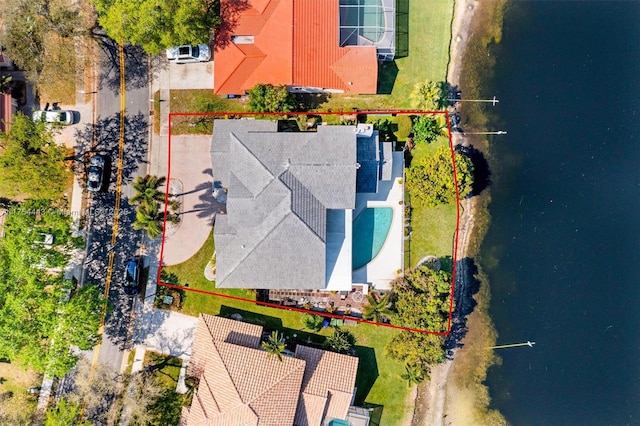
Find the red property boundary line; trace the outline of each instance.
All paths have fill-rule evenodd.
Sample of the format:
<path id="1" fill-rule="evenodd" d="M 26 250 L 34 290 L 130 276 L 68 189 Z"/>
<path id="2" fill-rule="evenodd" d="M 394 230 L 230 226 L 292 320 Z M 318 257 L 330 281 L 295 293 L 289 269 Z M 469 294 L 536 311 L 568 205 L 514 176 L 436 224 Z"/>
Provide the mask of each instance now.
<path id="1" fill-rule="evenodd" d="M 262 306 L 299 312 L 352 321 L 395 329 L 441 336 L 448 336 L 451 331 L 455 289 L 456 273 L 460 218 L 460 204 L 454 148 L 449 113 L 445 111 L 399 110 L 358 110 L 356 111 L 290 112 L 286 113 L 272 112 L 259 113 L 249 112 L 197 112 L 169 113 L 168 120 L 168 152 L 166 185 L 164 209 L 165 217 L 168 211 L 169 186 L 171 175 L 171 158 L 172 118 L 183 116 L 239 117 L 246 116 L 278 116 L 305 115 L 370 115 L 374 114 L 383 115 L 437 115 L 444 114 L 446 118 L 450 152 L 452 161 L 456 200 L 456 226 L 454 234 L 452 271 L 451 278 L 451 287 L 447 331 L 439 332 L 384 323 L 379 323 L 354 317 L 310 310 L 244 298 L 161 282 L 161 274 L 163 267 L 163 261 L 166 227 L 166 218 L 163 227 L 159 266 L 157 276 L 157 285 L 182 290 L 224 298 Z"/>

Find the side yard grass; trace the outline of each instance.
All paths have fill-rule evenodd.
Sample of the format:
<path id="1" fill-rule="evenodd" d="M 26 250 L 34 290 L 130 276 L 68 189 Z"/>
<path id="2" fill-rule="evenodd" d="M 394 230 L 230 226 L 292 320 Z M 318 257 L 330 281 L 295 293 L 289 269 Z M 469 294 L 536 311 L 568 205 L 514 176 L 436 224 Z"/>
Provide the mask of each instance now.
<path id="1" fill-rule="evenodd" d="M 407 260 L 407 267 L 415 267 L 417 262 L 425 256 L 434 255 L 440 258 L 452 257 L 453 253 L 454 234 L 456 227 L 456 204 L 441 205 L 433 207 L 423 206 L 418 203 L 411 202 L 411 222 L 412 232 L 409 244 L 409 249 L 405 256 Z M 411 162 L 415 163 L 426 157 L 434 154 L 438 147 L 449 145 L 448 137 L 442 136 L 430 144 L 420 143 L 411 152 L 413 158 Z"/>
<path id="2" fill-rule="evenodd" d="M 146 351 L 143 363 L 144 367 L 148 369 L 164 390 L 159 399 L 150 407 L 154 420 L 149 424 L 159 426 L 179 424 L 182 408 L 185 402 L 185 395 L 179 394 L 175 391 L 178 380 L 180 369 L 182 364 L 182 360 L 178 358 L 150 351 Z"/>
<path id="3" fill-rule="evenodd" d="M 26 369 L 15 361 L 11 363 L 2 361 L 0 364 L 0 402 L 6 409 L 5 413 L 10 414 L 13 419 L 25 418 L 35 411 L 37 403 L 37 395 L 28 395 L 27 389 L 40 386 L 42 382 L 42 375 Z"/>
<path id="4" fill-rule="evenodd" d="M 170 90 L 170 111 L 174 113 L 187 112 L 216 112 L 245 111 L 247 108 L 245 103 L 238 99 L 227 99 L 213 93 L 213 91 L 208 89 L 189 89 L 185 90 Z M 213 129 L 213 117 L 195 117 L 173 117 L 172 124 L 172 134 L 210 134 Z M 159 134 L 160 128 L 160 97 L 158 91 L 153 96 L 155 101 L 154 104 L 154 131 Z"/>

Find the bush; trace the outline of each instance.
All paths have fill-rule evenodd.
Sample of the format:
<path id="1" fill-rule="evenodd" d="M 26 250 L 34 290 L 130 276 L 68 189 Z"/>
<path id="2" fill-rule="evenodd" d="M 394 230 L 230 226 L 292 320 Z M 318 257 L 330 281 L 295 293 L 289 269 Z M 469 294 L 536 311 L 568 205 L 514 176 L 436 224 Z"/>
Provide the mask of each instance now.
<path id="1" fill-rule="evenodd" d="M 413 127 L 413 135 L 415 143 L 430 143 L 443 133 L 443 129 L 434 116 L 422 115 L 415 119 Z"/>
<path id="2" fill-rule="evenodd" d="M 301 319 L 302 325 L 307 329 L 316 332 L 321 329 L 323 325 L 323 318 L 317 315 L 308 314 L 304 314 Z"/>

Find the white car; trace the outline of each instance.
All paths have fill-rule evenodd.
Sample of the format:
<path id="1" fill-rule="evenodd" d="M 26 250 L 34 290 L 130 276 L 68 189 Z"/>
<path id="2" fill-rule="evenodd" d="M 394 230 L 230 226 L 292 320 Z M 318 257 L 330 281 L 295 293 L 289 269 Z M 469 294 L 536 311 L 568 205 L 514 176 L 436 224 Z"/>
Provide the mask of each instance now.
<path id="1" fill-rule="evenodd" d="M 54 123 L 64 125 L 69 125 L 73 124 L 74 120 L 74 115 L 72 111 L 60 110 L 37 110 L 33 112 L 32 117 L 33 121 L 37 122 Z"/>
<path id="2" fill-rule="evenodd" d="M 200 44 L 198 45 L 185 45 L 172 47 L 166 50 L 167 59 L 171 62 L 178 64 L 201 62 L 208 62 L 211 58 L 211 51 L 209 46 L 205 44 Z"/>

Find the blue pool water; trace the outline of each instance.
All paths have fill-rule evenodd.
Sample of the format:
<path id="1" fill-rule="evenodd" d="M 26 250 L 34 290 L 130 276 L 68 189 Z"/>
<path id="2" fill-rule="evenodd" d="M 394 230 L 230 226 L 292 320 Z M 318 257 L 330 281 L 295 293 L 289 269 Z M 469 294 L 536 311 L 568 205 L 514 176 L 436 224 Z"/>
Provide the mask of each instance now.
<path id="1" fill-rule="evenodd" d="M 375 258 L 383 246 L 390 228 L 393 215 L 393 209 L 389 207 L 381 208 L 367 208 L 360 213 L 355 219 L 353 223 L 352 236 L 352 264 L 353 270 L 357 270 L 365 265 Z"/>

